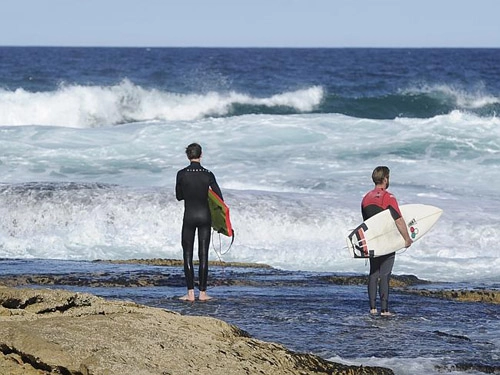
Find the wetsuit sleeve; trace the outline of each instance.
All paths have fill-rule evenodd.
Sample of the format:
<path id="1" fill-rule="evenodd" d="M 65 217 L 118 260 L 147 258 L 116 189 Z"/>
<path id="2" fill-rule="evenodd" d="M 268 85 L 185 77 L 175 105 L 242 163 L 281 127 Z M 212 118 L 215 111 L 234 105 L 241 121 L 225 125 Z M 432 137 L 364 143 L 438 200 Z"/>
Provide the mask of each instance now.
<path id="1" fill-rule="evenodd" d="M 375 201 L 372 200 L 369 194 L 367 194 L 363 199 L 361 205 L 361 209 L 363 220 L 365 221 L 371 217 L 383 211 L 385 209 L 375 202 Z"/>
<path id="2" fill-rule="evenodd" d="M 223 200 L 224 200 L 223 197 L 221 190 L 216 181 L 215 175 L 211 172 L 210 171 L 210 176 L 209 185 L 216 194 Z"/>
<path id="3" fill-rule="evenodd" d="M 176 195 L 177 200 L 180 201 L 184 199 L 181 182 L 183 173 L 182 172 L 182 171 L 177 172 L 176 183 L 175 189 Z"/>
<path id="4" fill-rule="evenodd" d="M 398 204 L 396 199 L 393 194 L 388 193 L 384 198 L 384 200 L 386 200 L 385 206 L 390 210 L 392 218 L 396 220 L 402 217 L 402 215 Z"/>

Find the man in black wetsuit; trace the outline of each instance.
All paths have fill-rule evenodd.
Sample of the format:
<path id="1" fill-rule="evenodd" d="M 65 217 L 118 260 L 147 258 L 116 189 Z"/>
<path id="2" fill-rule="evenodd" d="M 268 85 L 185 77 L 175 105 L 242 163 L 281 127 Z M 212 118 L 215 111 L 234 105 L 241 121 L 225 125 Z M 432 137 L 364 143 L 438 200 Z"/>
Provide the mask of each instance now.
<path id="1" fill-rule="evenodd" d="M 193 256 L 195 233 L 198 229 L 199 282 L 199 300 L 204 301 L 210 299 L 206 292 L 208 273 L 208 257 L 211 233 L 211 215 L 208 203 L 208 194 L 209 186 L 222 200 L 222 194 L 215 177 L 213 173 L 201 166 L 200 162 L 202 154 L 202 148 L 198 143 L 193 143 L 186 147 L 186 155 L 190 161 L 190 165 L 182 170 L 178 171 L 176 181 L 176 196 L 177 200 L 184 200 L 184 213 L 182 231 L 182 242 L 184 265 L 184 269 L 188 291 L 187 295 L 180 299 L 193 302 L 195 300 L 194 289 L 194 279 Z"/>
<path id="2" fill-rule="evenodd" d="M 398 230 L 405 241 L 405 247 L 411 246 L 412 241 L 409 235 L 397 201 L 394 195 L 387 190 L 389 186 L 390 171 L 388 167 L 384 166 L 379 166 L 374 169 L 372 173 L 372 179 L 375 185 L 374 189 L 365 194 L 361 204 L 363 220 L 366 220 L 371 217 L 384 210 L 389 209 Z M 377 286 L 378 283 L 381 307 L 381 315 L 386 316 L 390 316 L 391 314 L 388 309 L 389 281 L 395 259 L 395 252 L 383 256 L 370 258 L 370 271 L 368 285 L 368 289 L 370 308 L 370 313 L 377 314 L 376 304 Z"/>

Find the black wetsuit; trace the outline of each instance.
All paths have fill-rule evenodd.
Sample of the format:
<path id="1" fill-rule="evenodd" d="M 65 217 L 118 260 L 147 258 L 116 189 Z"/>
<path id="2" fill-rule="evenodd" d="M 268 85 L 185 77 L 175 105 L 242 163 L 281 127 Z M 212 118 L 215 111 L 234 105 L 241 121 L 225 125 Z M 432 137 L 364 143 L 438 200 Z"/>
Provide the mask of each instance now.
<path id="1" fill-rule="evenodd" d="M 177 172 L 176 187 L 176 196 L 177 200 L 184 200 L 185 204 L 182 231 L 182 243 L 185 275 L 188 290 L 194 288 L 193 248 L 196 229 L 198 230 L 199 281 L 199 291 L 206 291 L 208 274 L 208 257 L 211 233 L 211 216 L 208 204 L 208 192 L 209 186 L 222 200 L 222 194 L 213 173 L 203 167 L 197 162 L 192 162 L 189 166 Z"/>

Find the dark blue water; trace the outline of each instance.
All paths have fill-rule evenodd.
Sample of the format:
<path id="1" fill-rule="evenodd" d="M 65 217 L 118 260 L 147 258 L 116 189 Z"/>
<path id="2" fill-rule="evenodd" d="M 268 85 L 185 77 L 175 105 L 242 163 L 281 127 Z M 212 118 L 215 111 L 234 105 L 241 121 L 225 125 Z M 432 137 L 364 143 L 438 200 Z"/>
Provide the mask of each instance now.
<path id="1" fill-rule="evenodd" d="M 396 314 L 390 318 L 369 315 L 365 285 L 335 285 L 324 279 L 333 274 L 308 272 L 291 272 L 268 269 L 212 267 L 210 273 L 211 286 L 208 293 L 216 299 L 206 303 L 197 302 L 193 304 L 179 301 L 178 297 L 185 293 L 181 267 L 170 267 L 42 260 L 2 260 L 0 275 L 39 274 L 54 275 L 97 281 L 132 279 L 142 276 L 159 277 L 158 281 L 163 286 L 139 287 L 95 287 L 72 285 L 50 285 L 52 287 L 92 293 L 106 298 L 128 300 L 189 315 L 211 316 L 236 325 L 258 339 L 280 343 L 295 351 L 313 353 L 328 359 L 347 363 L 381 365 L 392 368 L 397 374 L 437 374 L 450 371 L 460 365 L 473 370 L 466 373 L 478 374 L 485 368 L 494 371 L 500 369 L 500 350 L 498 333 L 500 328 L 500 306 L 483 303 L 467 303 L 407 294 L 396 289 L 391 293 L 391 308 Z M 449 289 L 463 287 L 457 284 L 431 284 L 422 286 L 428 289 Z"/>
<path id="2" fill-rule="evenodd" d="M 388 119 L 399 117 L 426 118 L 449 113 L 454 110 L 464 110 L 483 116 L 493 116 L 500 111 L 500 49 L 341 49 L 179 48 L 96 48 L 0 47 L 0 89 L 14 91 L 19 88 L 32 92 L 56 91 L 61 85 L 110 86 L 126 79 L 143 88 L 185 94 L 214 92 L 221 93 L 236 92 L 254 97 L 265 97 L 316 86 L 325 89 L 325 98 L 311 113 L 338 113 L 361 118 Z M 285 106 L 275 107 L 252 105 L 234 105 L 230 115 L 253 113 L 288 114 L 298 110 Z"/>

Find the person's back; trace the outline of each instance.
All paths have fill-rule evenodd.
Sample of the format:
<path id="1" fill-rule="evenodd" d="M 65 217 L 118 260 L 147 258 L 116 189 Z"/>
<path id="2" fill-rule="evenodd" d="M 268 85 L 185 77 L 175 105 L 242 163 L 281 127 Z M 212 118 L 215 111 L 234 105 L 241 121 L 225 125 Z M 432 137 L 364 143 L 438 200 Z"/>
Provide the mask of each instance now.
<path id="1" fill-rule="evenodd" d="M 409 235 L 395 196 L 388 192 L 390 171 L 388 167 L 380 166 L 375 168 L 372 174 L 372 179 L 375 185 L 373 189 L 364 195 L 361 205 L 361 210 L 364 221 L 380 212 L 389 209 L 399 231 L 405 240 L 406 247 L 410 246 L 412 241 Z M 377 313 L 376 304 L 377 286 L 379 286 L 379 291 L 382 315 L 390 315 L 388 308 L 389 282 L 395 259 L 395 253 L 391 253 L 380 257 L 370 258 L 370 273 L 368 283 L 368 290 L 370 309 L 371 314 Z"/>
<path id="2" fill-rule="evenodd" d="M 362 212 L 363 220 L 366 220 L 371 217 L 387 209 L 390 209 L 393 219 L 396 220 L 401 216 L 397 202 L 395 197 L 385 188 L 380 186 L 376 186 L 373 190 L 369 191 L 364 197 L 361 204 L 362 208 Z"/>
<path id="3" fill-rule="evenodd" d="M 198 232 L 199 278 L 200 300 L 208 300 L 209 298 L 206 293 L 208 274 L 208 255 L 210 242 L 211 228 L 211 216 L 208 201 L 208 192 L 210 187 L 222 198 L 222 194 L 213 173 L 201 166 L 200 162 L 202 154 L 202 149 L 199 144 L 193 143 L 186 148 L 186 154 L 191 164 L 177 173 L 175 192 L 177 200 L 184 200 L 184 213 L 181 237 L 181 242 L 183 250 L 184 269 L 188 291 L 188 294 L 180 299 L 190 301 L 194 301 L 194 277 L 193 258 L 194 242 L 196 231 Z"/>
<path id="4" fill-rule="evenodd" d="M 188 220 L 204 221 L 210 223 L 210 213 L 208 203 L 208 190 L 211 185 L 214 185 L 215 178 L 211 172 L 201 166 L 200 162 L 194 162 L 192 161 L 190 165 L 178 172 L 176 188 L 176 195 L 178 200 L 184 200 L 185 210 L 184 217 Z"/>

